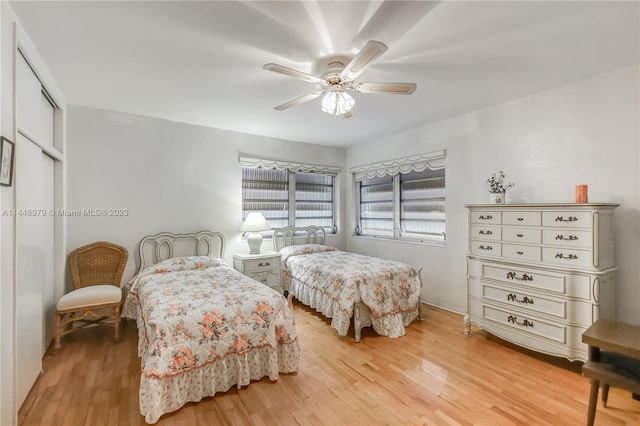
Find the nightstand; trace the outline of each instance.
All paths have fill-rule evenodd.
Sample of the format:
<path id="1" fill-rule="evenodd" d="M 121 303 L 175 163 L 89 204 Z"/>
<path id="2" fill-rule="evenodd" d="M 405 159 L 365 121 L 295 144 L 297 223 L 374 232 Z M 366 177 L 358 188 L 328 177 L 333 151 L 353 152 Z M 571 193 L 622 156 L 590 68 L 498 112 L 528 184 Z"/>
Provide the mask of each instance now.
<path id="1" fill-rule="evenodd" d="M 283 290 L 281 284 L 281 254 L 273 251 L 265 251 L 258 254 L 240 253 L 233 254 L 233 265 L 235 269 L 245 275 L 258 281 L 283 294 Z"/>

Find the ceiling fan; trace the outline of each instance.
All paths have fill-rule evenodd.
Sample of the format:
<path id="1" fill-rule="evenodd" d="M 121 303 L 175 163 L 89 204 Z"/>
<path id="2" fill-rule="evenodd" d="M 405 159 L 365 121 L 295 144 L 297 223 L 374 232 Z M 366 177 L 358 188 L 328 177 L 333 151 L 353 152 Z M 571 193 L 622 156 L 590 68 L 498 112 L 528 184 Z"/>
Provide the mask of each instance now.
<path id="1" fill-rule="evenodd" d="M 351 110 L 355 104 L 353 97 L 348 92 L 363 93 L 412 94 L 418 86 L 414 83 L 354 82 L 355 79 L 389 48 L 384 43 L 372 40 L 365 45 L 353 59 L 343 56 L 336 56 L 325 58 L 320 65 L 324 65 L 325 70 L 319 77 L 280 65 L 272 63 L 264 64 L 263 69 L 279 73 L 319 85 L 315 91 L 277 106 L 273 109 L 281 111 L 322 96 L 322 110 L 337 117 L 351 118 Z"/>

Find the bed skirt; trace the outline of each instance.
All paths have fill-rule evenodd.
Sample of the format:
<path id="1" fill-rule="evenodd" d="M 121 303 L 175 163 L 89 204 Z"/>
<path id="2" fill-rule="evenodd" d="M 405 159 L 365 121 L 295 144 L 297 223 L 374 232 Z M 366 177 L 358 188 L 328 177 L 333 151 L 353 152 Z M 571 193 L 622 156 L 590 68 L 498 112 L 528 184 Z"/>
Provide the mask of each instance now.
<path id="1" fill-rule="evenodd" d="M 353 297 L 353 303 L 349 306 L 342 306 L 328 293 L 319 288 L 312 287 L 291 276 L 285 269 L 282 275 L 283 290 L 293 293 L 297 300 L 321 313 L 327 318 L 331 319 L 331 327 L 337 330 L 339 336 L 347 336 L 351 321 L 354 314 L 354 307 L 356 303 L 362 303 L 356 293 Z M 390 313 L 375 317 L 371 315 L 371 324 L 378 335 L 394 338 L 406 335 L 405 327 L 411 324 L 420 314 L 420 301 L 415 308 L 404 311 Z M 358 335 L 355 340 L 360 340 Z"/>

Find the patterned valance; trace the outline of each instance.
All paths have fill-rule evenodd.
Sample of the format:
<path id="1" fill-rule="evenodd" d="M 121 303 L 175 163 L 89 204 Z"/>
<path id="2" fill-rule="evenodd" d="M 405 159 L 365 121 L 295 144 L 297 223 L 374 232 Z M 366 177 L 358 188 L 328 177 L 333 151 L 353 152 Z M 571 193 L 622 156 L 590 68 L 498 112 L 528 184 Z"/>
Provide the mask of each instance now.
<path id="1" fill-rule="evenodd" d="M 282 170 L 297 171 L 309 173 L 323 173 L 331 176 L 335 176 L 340 172 L 340 168 L 332 166 L 310 164 L 289 162 L 264 159 L 239 156 L 239 162 L 243 168 L 260 168 Z"/>
<path id="2" fill-rule="evenodd" d="M 383 162 L 353 167 L 349 169 L 349 172 L 355 174 L 355 181 L 361 181 L 368 178 L 379 177 L 387 175 L 395 175 L 399 173 L 407 173 L 413 171 L 421 171 L 427 168 L 434 170 L 444 167 L 443 159 L 445 158 L 445 150 L 440 151 Z"/>

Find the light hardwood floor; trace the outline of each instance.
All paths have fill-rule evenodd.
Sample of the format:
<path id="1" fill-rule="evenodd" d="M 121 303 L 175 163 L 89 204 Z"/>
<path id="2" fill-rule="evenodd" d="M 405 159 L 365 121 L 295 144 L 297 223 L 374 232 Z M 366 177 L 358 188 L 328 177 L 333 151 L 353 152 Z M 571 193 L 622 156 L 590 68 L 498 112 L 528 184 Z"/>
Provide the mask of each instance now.
<path id="1" fill-rule="evenodd" d="M 196 403 L 190 403 L 174 413 L 163 415 L 157 425 L 369 425 L 427 424 L 432 425 L 581 425 L 586 423 L 589 383 L 579 372 L 581 364 L 533 354 L 485 335 L 474 327 L 472 336 L 464 337 L 462 316 L 428 306 L 423 309 L 425 319 L 408 327 L 406 336 L 396 339 L 380 337 L 365 329 L 362 343 L 356 344 L 352 337 L 340 338 L 323 317 L 296 303 L 294 307 L 301 349 L 299 373 L 281 376 L 274 384 L 266 378 L 240 390 L 234 389 Z M 138 411 L 139 361 L 136 355 L 137 331 L 134 321 L 129 321 L 122 329 L 121 341 L 115 345 L 109 328 L 88 329 L 65 337 L 58 351 L 49 350 L 44 360 L 44 373 L 38 380 L 19 412 L 19 423 L 24 426 L 39 425 L 145 425 Z M 640 425 L 640 402 L 632 400 L 630 393 L 612 388 L 607 409 L 599 401 L 595 425 Z"/>

